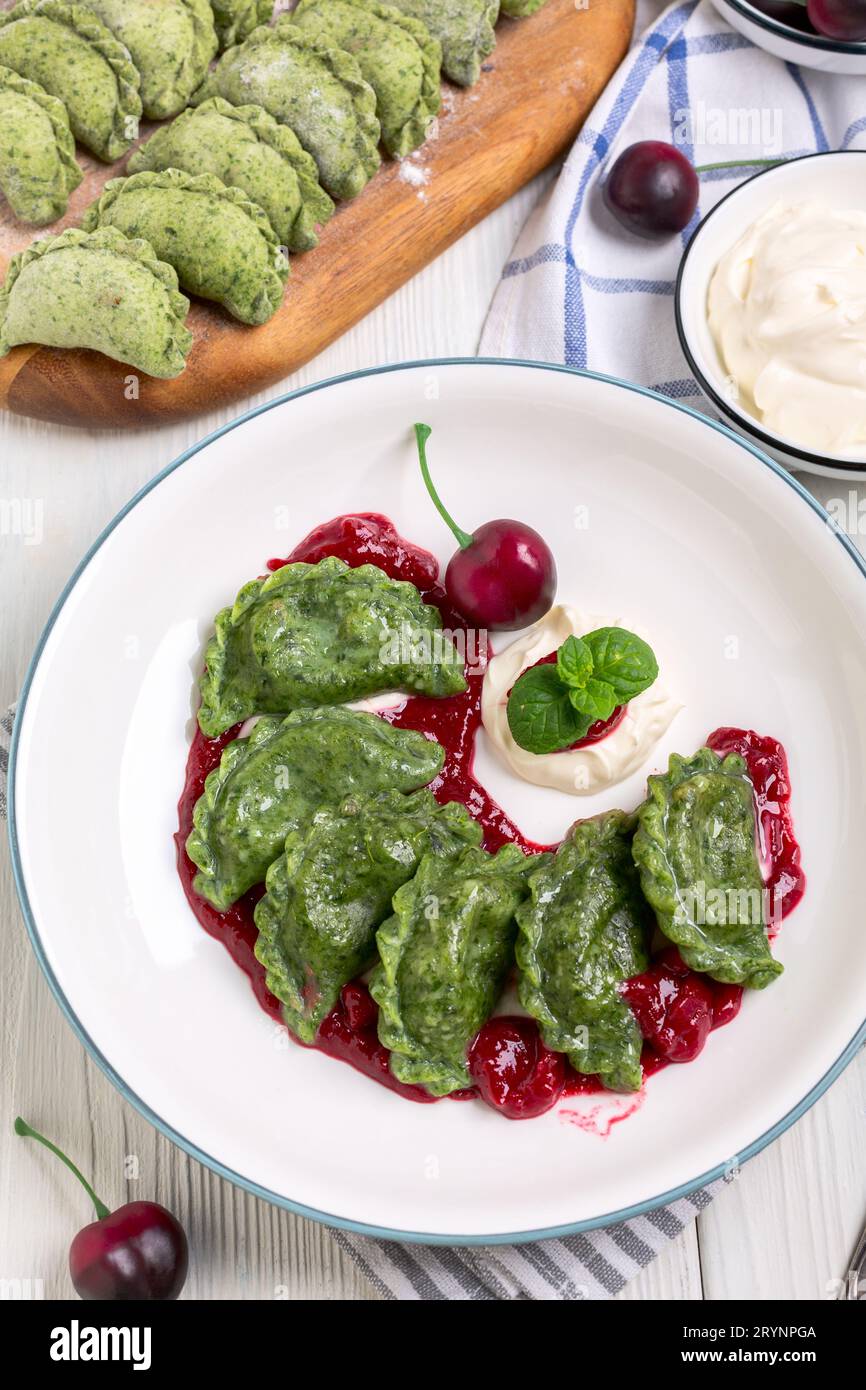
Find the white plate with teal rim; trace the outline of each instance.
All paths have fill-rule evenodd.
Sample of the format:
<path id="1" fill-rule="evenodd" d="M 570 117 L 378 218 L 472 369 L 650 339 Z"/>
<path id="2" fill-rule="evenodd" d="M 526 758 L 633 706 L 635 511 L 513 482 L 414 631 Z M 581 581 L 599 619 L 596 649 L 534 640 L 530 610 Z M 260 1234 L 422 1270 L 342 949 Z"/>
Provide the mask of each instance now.
<path id="1" fill-rule="evenodd" d="M 24 687 L 10 765 L 10 834 L 19 894 L 36 954 L 71 1025 L 126 1098 L 188 1153 L 253 1193 L 330 1224 L 414 1241 L 484 1243 L 562 1234 L 627 1218 L 735 1168 L 793 1122 L 837 1076 L 866 1034 L 866 956 L 862 928 L 862 858 L 866 835 L 866 574 L 862 560 L 795 480 L 729 430 L 637 387 L 549 366 L 476 360 L 411 364 L 320 383 L 261 407 L 201 442 L 158 475 L 107 528 L 69 582 L 41 639 Z M 778 737 L 787 748 L 808 889 L 775 945 L 786 972 L 770 989 L 747 999 L 737 1021 L 712 1035 L 698 1061 L 653 1076 L 634 1114 L 611 1128 L 609 1120 L 631 1102 L 615 1096 L 564 1102 L 539 1119 L 511 1123 L 480 1103 L 412 1105 L 328 1057 L 287 1044 L 255 1003 L 246 977 L 191 916 L 175 872 L 173 839 L 202 655 L 214 615 L 272 555 L 284 554 L 315 524 L 348 510 L 385 511 L 404 534 L 447 559 L 450 538 L 422 491 L 409 427 L 419 417 L 433 425 L 437 482 L 463 527 L 510 515 L 534 525 L 553 547 L 559 568 L 559 599 L 591 612 L 624 614 L 663 651 L 669 684 L 684 705 L 647 767 L 611 791 L 577 799 L 519 782 L 481 746 L 476 771 L 530 837 L 559 837 L 573 818 L 640 801 L 646 773 L 664 766 L 671 750 L 689 754 L 720 724 L 744 725 Z"/>

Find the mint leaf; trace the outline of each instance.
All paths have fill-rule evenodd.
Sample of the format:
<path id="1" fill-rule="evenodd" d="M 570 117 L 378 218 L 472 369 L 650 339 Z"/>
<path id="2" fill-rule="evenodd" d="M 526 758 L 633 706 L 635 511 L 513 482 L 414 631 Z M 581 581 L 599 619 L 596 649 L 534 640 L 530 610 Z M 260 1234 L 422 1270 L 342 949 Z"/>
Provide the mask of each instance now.
<path id="1" fill-rule="evenodd" d="M 534 754 L 547 754 L 565 749 L 584 736 L 593 720 L 577 711 L 569 699 L 569 687 L 562 682 L 553 663 L 530 668 L 519 677 L 509 694 L 506 712 L 511 735 L 520 747 Z"/>
<path id="2" fill-rule="evenodd" d="M 556 670 L 560 681 L 570 687 L 583 688 L 593 673 L 593 656 L 585 641 L 573 635 L 567 638 L 557 651 Z"/>
<path id="3" fill-rule="evenodd" d="M 570 703 L 577 712 L 590 718 L 593 722 L 607 720 L 612 714 L 618 703 L 616 694 L 612 686 L 607 682 L 593 678 L 589 679 L 585 687 L 581 689 L 569 688 L 568 693 Z"/>
<path id="4" fill-rule="evenodd" d="M 624 704 L 652 685 L 658 675 L 658 665 L 652 649 L 637 635 L 619 627 L 607 627 L 595 630 L 584 637 L 583 643 L 590 651 L 593 663 L 593 677 L 613 688 L 617 704 Z"/>

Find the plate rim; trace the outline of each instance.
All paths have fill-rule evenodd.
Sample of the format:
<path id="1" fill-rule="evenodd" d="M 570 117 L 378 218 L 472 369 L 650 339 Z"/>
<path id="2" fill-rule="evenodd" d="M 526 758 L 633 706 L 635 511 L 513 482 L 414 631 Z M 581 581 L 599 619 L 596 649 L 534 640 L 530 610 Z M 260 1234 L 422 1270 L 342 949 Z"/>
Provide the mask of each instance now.
<path id="1" fill-rule="evenodd" d="M 15 888 L 31 947 L 57 1004 L 76 1037 L 119 1093 L 158 1131 L 188 1155 L 240 1189 L 293 1213 L 353 1234 L 410 1244 L 444 1246 L 473 1246 L 515 1244 L 566 1237 L 629 1220 L 684 1197 L 726 1175 L 730 1160 L 672 1189 L 621 1209 L 561 1225 L 497 1234 L 459 1234 L 416 1232 L 361 1222 L 314 1208 L 275 1192 L 227 1167 L 161 1118 L 124 1080 L 87 1034 L 49 965 L 30 904 L 21 861 L 17 827 L 16 777 L 20 735 L 31 687 L 52 631 L 76 584 L 100 549 L 126 516 L 173 472 L 218 439 L 251 420 L 290 401 L 355 380 L 410 370 L 450 367 L 510 367 L 563 374 L 615 386 L 660 403 L 722 434 L 780 477 L 825 522 L 866 580 L 866 560 L 817 500 L 786 469 L 726 425 L 646 387 L 615 376 L 561 364 L 497 357 L 447 357 L 413 360 L 354 370 L 304 385 L 263 402 L 213 430 L 175 458 L 138 489 L 96 537 L 61 590 L 35 647 L 19 694 L 9 752 L 7 829 Z M 866 1017 L 833 1065 L 791 1110 L 735 1157 L 741 1167 L 800 1119 L 843 1072 L 866 1040 Z"/>

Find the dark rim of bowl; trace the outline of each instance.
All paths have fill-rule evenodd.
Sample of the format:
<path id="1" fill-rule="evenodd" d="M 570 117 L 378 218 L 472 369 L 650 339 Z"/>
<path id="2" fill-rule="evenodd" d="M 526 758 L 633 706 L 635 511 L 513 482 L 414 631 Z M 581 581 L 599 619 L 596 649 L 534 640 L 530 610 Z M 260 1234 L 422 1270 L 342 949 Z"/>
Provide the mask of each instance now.
<path id="1" fill-rule="evenodd" d="M 823 51 L 854 55 L 866 55 L 866 41 L 839 41 L 816 33 L 805 33 L 759 10 L 745 0 L 722 0 L 723 3 L 760 27 L 792 42 Z"/>
<path id="2" fill-rule="evenodd" d="M 866 157 L 866 150 L 849 150 L 842 151 L 825 151 L 797 157 L 761 171 L 737 186 L 728 193 L 702 218 L 690 239 L 681 259 L 676 280 L 674 297 L 675 325 L 681 348 L 691 370 L 703 392 L 723 415 L 739 429 L 745 429 L 764 445 L 823 470 L 866 474 L 866 458 L 861 460 L 818 454 L 787 441 L 784 437 L 767 432 L 760 424 L 745 413 L 735 410 L 716 389 L 699 366 L 689 344 L 681 312 L 682 284 L 688 259 L 703 229 L 718 210 L 747 184 L 773 173 L 781 166 L 834 155 L 860 155 Z M 735 0 L 725 0 L 731 5 Z"/>

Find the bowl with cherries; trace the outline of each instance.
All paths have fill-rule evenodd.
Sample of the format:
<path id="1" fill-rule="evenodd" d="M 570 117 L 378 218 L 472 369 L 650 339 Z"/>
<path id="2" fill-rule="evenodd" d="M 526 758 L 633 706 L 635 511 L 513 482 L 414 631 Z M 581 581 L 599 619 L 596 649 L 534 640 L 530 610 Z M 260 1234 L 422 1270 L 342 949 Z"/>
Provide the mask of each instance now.
<path id="1" fill-rule="evenodd" d="M 716 9 L 730 25 L 756 45 L 784 61 L 827 72 L 849 75 L 866 75 L 866 0 L 753 0 L 713 0 Z"/>

